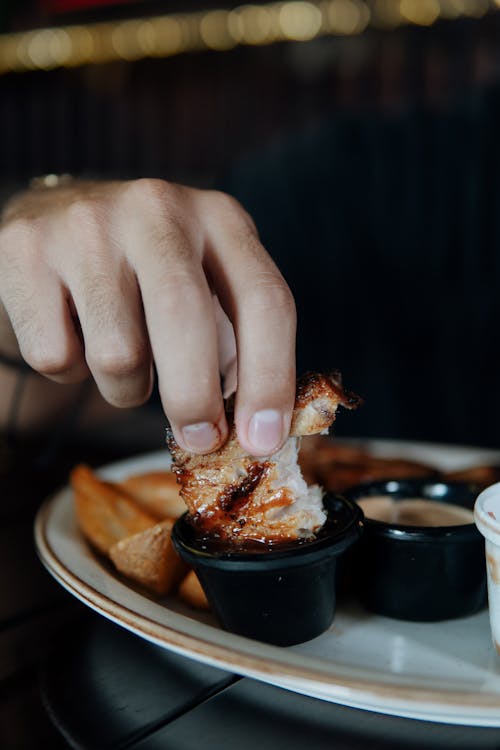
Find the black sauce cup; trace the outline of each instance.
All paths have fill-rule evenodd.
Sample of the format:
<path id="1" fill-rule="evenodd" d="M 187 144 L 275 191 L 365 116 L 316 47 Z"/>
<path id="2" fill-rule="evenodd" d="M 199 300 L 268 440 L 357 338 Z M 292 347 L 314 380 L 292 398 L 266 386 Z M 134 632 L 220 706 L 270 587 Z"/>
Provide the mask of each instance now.
<path id="1" fill-rule="evenodd" d="M 360 537 L 363 527 L 363 512 L 355 503 L 339 496 L 328 496 L 328 519 L 316 539 L 298 544 L 288 544 L 274 549 L 254 552 L 227 550 L 214 552 L 208 551 L 204 542 L 197 539 L 193 528 L 186 516 L 181 517 L 174 526 L 172 534 L 173 543 L 181 558 L 196 571 L 211 606 L 224 629 L 251 638 L 282 646 L 287 646 L 310 640 L 326 630 L 333 621 L 336 601 L 335 586 L 336 565 L 338 557 Z"/>
<path id="2" fill-rule="evenodd" d="M 369 519 L 369 512 L 365 504 L 365 530 L 362 539 L 351 555 L 353 586 L 363 605 L 372 612 L 397 619 L 425 622 L 451 619 L 472 614 L 482 608 L 486 602 L 486 571 L 483 539 L 473 522 L 450 526 L 411 526 Z M 421 498 L 460 506 L 472 510 L 478 491 L 476 486 L 464 483 L 421 480 L 390 480 L 361 485 L 348 491 L 347 496 L 353 500 L 383 495 L 389 496 L 396 501 L 408 498 Z"/>

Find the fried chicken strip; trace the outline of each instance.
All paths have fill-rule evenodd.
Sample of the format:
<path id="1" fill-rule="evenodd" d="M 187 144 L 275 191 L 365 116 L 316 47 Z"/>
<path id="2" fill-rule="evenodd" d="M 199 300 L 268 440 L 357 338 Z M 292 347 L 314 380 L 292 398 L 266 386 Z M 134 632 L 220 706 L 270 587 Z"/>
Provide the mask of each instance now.
<path id="1" fill-rule="evenodd" d="M 339 404 L 351 410 L 360 404 L 359 397 L 344 390 L 339 373 L 328 375 L 309 373 L 298 381 L 295 406 L 292 418 L 290 436 L 280 450 L 272 456 L 261 458 L 253 457 L 244 452 L 238 441 L 231 413 L 227 413 L 230 429 L 228 440 L 219 450 L 204 456 L 188 453 L 178 446 L 170 429 L 167 430 L 167 443 L 174 460 L 174 470 L 181 488 L 180 493 L 186 504 L 193 524 L 200 534 L 232 543 L 240 541 L 273 542 L 312 537 L 321 527 L 327 518 L 322 503 L 323 492 L 319 486 L 308 487 L 301 474 L 297 460 L 300 436 L 315 434 L 327 430 L 334 421 Z"/>

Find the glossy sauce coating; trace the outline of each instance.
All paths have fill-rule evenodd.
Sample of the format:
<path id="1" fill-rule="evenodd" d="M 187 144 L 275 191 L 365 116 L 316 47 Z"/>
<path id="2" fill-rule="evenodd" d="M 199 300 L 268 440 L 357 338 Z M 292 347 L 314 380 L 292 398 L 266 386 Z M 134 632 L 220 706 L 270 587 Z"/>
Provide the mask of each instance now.
<path id="1" fill-rule="evenodd" d="M 174 460 L 173 470 L 181 487 L 180 492 L 187 506 L 192 524 L 200 534 L 227 540 L 228 546 L 242 539 L 276 541 L 309 538 L 324 525 L 326 516 L 322 503 L 323 492 L 319 486 L 308 486 L 301 473 L 297 458 L 300 436 L 317 433 L 329 428 L 333 422 L 339 404 L 351 409 L 359 403 L 358 398 L 344 390 L 338 373 L 326 375 L 309 373 L 297 383 L 297 396 L 292 419 L 290 437 L 276 453 L 263 459 L 247 454 L 239 443 L 233 415 L 229 406 L 226 416 L 229 427 L 228 439 L 222 447 L 208 455 L 197 455 L 184 451 L 176 442 L 172 432 L 167 429 L 167 442 Z"/>

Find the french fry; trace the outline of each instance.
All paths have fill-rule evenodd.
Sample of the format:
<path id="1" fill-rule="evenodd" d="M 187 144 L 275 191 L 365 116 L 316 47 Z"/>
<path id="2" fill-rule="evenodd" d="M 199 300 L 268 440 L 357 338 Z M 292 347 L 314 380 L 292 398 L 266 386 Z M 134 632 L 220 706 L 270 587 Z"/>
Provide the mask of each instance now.
<path id="1" fill-rule="evenodd" d="M 179 596 L 187 603 L 193 607 L 199 609 L 209 610 L 210 608 L 206 595 L 194 570 L 190 570 L 181 583 L 178 590 Z"/>
<path id="2" fill-rule="evenodd" d="M 109 551 L 109 555 L 116 567 L 121 573 L 146 587 L 156 593 L 162 595 L 169 593 L 179 582 L 185 574 L 188 568 L 181 560 L 176 553 L 171 540 L 171 531 L 174 523 L 174 519 L 167 519 L 150 528 L 118 541 Z"/>
<path id="3" fill-rule="evenodd" d="M 107 554 L 112 546 L 120 540 L 154 526 L 157 522 L 156 518 L 142 510 L 123 489 L 111 483 L 102 481 L 87 466 L 79 465 L 71 472 L 71 483 L 74 491 L 76 514 L 79 526 L 86 537 L 94 547 L 102 553 Z"/>
<path id="4" fill-rule="evenodd" d="M 151 472 L 130 477 L 124 481 L 120 485 L 145 511 L 159 520 L 166 518 L 176 518 L 186 511 L 186 506 L 179 493 L 179 487 L 174 473 L 167 471 Z"/>

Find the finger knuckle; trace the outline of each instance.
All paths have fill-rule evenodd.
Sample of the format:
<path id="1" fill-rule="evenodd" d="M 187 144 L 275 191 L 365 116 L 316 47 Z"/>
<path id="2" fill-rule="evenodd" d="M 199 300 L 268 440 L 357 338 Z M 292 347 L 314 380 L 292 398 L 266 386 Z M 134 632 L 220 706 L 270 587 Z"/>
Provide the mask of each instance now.
<path id="1" fill-rule="evenodd" d="M 80 234 L 89 235 L 101 235 L 106 221 L 106 209 L 105 204 L 96 197 L 92 196 L 81 196 L 70 204 L 67 209 L 67 213 L 70 225 L 75 230 Z"/>
<path id="2" fill-rule="evenodd" d="M 138 394 L 131 394 L 127 392 L 122 394 L 112 394 L 105 399 L 113 406 L 119 409 L 126 409 L 141 406 L 145 401 L 147 397 L 144 397 Z"/>
<path id="3" fill-rule="evenodd" d="M 150 391 L 150 387 L 146 380 L 141 384 L 136 384 L 132 387 L 115 388 L 111 393 L 105 393 L 105 399 L 112 405 L 118 408 L 131 408 L 142 405 L 148 398 Z"/>
<path id="4" fill-rule="evenodd" d="M 70 374 L 77 364 L 75 360 L 68 352 L 62 351 L 52 351 L 39 345 L 35 342 L 30 343 L 21 347 L 22 354 L 26 362 L 36 371 L 47 376 L 61 378 Z"/>
<path id="5" fill-rule="evenodd" d="M 214 190 L 209 191 L 209 197 L 214 207 L 222 212 L 239 214 L 243 212 L 243 208 L 237 199 L 229 194 L 222 191 Z"/>
<path id="6" fill-rule="evenodd" d="M 249 230 L 253 233 L 257 232 L 252 218 L 237 199 L 229 194 L 219 191 L 214 190 L 209 192 L 209 198 L 212 210 L 226 222 L 236 223 Z"/>
<path id="7" fill-rule="evenodd" d="M 169 211 L 173 211 L 181 201 L 182 189 L 177 185 L 161 179 L 155 178 L 143 178 L 129 182 L 129 195 L 140 204 L 145 206 L 149 210 L 155 213 L 162 215 Z"/>
<path id="8" fill-rule="evenodd" d="M 189 189 L 160 180 L 145 178 L 132 183 L 130 189 L 133 196 L 134 211 L 139 205 L 139 214 L 141 218 L 141 264 L 144 264 L 144 254 L 154 262 L 163 264 L 176 259 L 191 263 L 194 254 L 198 252 L 201 246 L 201 231 L 196 211 L 189 208 Z M 138 258 L 139 248 L 135 252 Z"/>
<path id="9" fill-rule="evenodd" d="M 168 221 L 149 228 L 147 235 L 148 256 L 156 265 L 160 269 L 165 266 L 165 270 L 159 272 L 166 276 L 180 275 L 182 271 L 176 272 L 176 266 L 191 266 L 195 255 L 194 247 L 185 233 L 183 225 L 176 218 L 172 218 Z"/>
<path id="10" fill-rule="evenodd" d="M 296 317 L 296 312 L 295 301 L 290 289 L 284 280 L 274 275 L 266 275 L 256 280 L 250 293 L 250 304 L 258 310 L 274 314 L 281 314 L 292 319 Z"/>
<path id="11" fill-rule="evenodd" d="M 145 367 L 147 362 L 149 367 L 149 362 L 146 351 L 139 345 L 127 345 L 123 344 L 118 348 L 113 348 L 105 347 L 89 352 L 88 357 L 89 367 L 105 376 L 121 379 L 136 377 Z"/>

